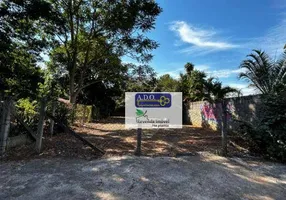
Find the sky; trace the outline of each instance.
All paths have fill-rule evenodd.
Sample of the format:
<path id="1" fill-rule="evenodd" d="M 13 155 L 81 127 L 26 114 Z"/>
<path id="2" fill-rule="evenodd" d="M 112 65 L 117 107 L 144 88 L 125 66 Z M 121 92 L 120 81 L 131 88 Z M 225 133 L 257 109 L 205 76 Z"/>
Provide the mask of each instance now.
<path id="1" fill-rule="evenodd" d="M 184 72 L 184 65 L 188 62 L 192 62 L 196 69 L 205 71 L 208 75 L 218 78 L 224 85 L 228 85 L 240 89 L 244 95 L 248 95 L 258 93 L 252 88 L 248 87 L 249 83 L 244 80 L 238 80 L 238 74 L 243 70 L 239 69 L 239 65 L 253 49 L 260 49 L 265 51 L 274 58 L 279 58 L 286 42 L 286 0 L 157 0 L 158 4 L 163 8 L 163 11 L 157 19 L 155 29 L 148 33 L 149 37 L 159 42 L 160 46 L 152 52 L 154 56 L 153 60 L 149 64 L 154 68 L 158 75 L 169 74 L 175 78 L 177 78 L 180 72 Z M 128 58 L 124 58 L 123 62 L 135 62 Z"/>

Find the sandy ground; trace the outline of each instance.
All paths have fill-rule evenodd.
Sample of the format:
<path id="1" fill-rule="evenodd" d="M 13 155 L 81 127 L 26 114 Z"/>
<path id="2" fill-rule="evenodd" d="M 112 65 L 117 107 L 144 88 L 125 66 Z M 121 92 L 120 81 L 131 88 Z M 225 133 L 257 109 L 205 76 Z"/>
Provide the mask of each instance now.
<path id="1" fill-rule="evenodd" d="M 146 156 L 175 156 L 179 154 L 190 153 L 194 153 L 200 151 L 208 151 L 214 153 L 220 152 L 221 146 L 221 133 L 188 125 L 184 125 L 182 129 L 144 129 L 142 133 L 142 153 Z M 114 156 L 132 155 L 136 147 L 136 130 L 125 129 L 124 122 L 124 118 L 114 117 L 95 123 L 88 123 L 83 126 L 73 126 L 74 130 L 79 133 L 94 144 L 106 151 L 106 157 Z M 229 151 L 231 155 L 244 154 L 247 150 L 230 145 L 229 146 Z M 235 137 L 230 135 L 229 140 L 238 140 Z"/>
<path id="2" fill-rule="evenodd" d="M 143 130 L 142 137 L 142 154 L 145 156 L 168 156 L 187 155 L 194 154 L 201 151 L 206 151 L 217 154 L 221 148 L 221 137 L 220 133 L 205 129 L 195 127 L 188 125 L 184 125 L 182 129 L 153 129 Z M 124 127 L 124 117 L 113 117 L 108 119 L 82 125 L 79 124 L 73 127 L 74 130 L 93 144 L 102 149 L 106 152 L 104 158 L 119 156 L 133 155 L 136 147 L 136 130 L 129 130 Z M 97 159 L 100 155 L 96 154 L 91 148 L 87 146 L 70 134 L 60 133 L 52 137 L 48 134 L 44 134 L 43 145 L 43 150 L 41 154 L 36 153 L 33 145 L 20 146 L 7 151 L 7 155 L 1 161 L 8 160 L 26 160 L 44 158 L 53 158 L 57 157 L 66 158 L 83 158 L 88 160 Z M 242 145 L 248 146 L 243 142 L 237 143 L 238 137 L 229 135 L 229 146 L 228 144 L 229 155 L 236 156 L 243 156 L 248 153 L 247 149 L 243 148 Z M 237 145 L 233 145 L 232 141 L 235 141 Z"/>
<path id="3" fill-rule="evenodd" d="M 15 162 L 10 161 L 0 164 L 0 199 L 43 199 L 47 200 L 64 199 L 99 199 L 103 200 L 126 199 L 196 199 L 200 200 L 209 199 L 263 199 L 267 200 L 278 199 L 286 199 L 286 167 L 285 165 L 234 158 L 229 159 L 220 157 L 209 153 L 200 153 L 195 156 L 173 158 L 175 157 L 135 157 L 131 156 L 115 157 L 90 161 L 79 159 L 65 159 L 61 158 L 53 159 L 37 159 L 29 161 Z"/>

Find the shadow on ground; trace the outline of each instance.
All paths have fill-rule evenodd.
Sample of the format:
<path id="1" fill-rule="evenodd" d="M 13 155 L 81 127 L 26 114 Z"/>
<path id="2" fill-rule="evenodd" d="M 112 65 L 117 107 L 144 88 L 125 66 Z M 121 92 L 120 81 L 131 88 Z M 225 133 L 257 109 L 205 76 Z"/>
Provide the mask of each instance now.
<path id="1" fill-rule="evenodd" d="M 142 141 L 142 153 L 146 156 L 175 156 L 179 154 L 192 153 L 203 151 L 207 151 L 215 153 L 219 151 L 221 146 L 221 138 L 220 133 L 214 131 L 193 127 L 190 125 L 186 125 L 181 129 L 147 129 L 143 130 Z M 103 149 L 107 152 L 105 156 L 116 156 L 129 155 L 133 154 L 136 147 L 136 129 L 129 130 L 124 128 L 124 118 L 120 117 L 114 117 L 106 120 L 93 123 L 89 123 L 82 126 L 74 126 L 73 128 L 79 133 L 94 144 Z M 239 150 L 231 146 L 230 147 L 230 151 L 234 153 L 239 151 Z"/>
<path id="2" fill-rule="evenodd" d="M 143 130 L 142 141 L 142 155 L 147 156 L 173 156 L 192 155 L 204 151 L 214 153 L 218 153 L 221 148 L 221 137 L 219 132 L 209 130 L 186 125 L 181 129 L 147 129 Z M 73 126 L 74 130 L 93 144 L 102 149 L 106 152 L 104 156 L 106 158 L 113 156 L 133 155 L 136 147 L 136 130 L 129 130 L 124 127 L 124 117 L 113 117 L 108 119 L 99 121 L 92 123 L 88 123 L 84 125 Z M 26 145 L 7 150 L 7 155 L 3 158 L 1 158 L 2 161 L 15 160 L 25 160 L 43 158 L 53 158 L 57 157 L 68 158 L 82 158 L 90 160 L 98 158 L 102 156 L 93 151 L 93 150 L 71 135 L 66 133 L 61 133 L 51 137 L 49 134 L 45 134 L 43 140 L 43 149 L 41 154 L 37 154 L 33 145 Z M 237 145 L 229 145 L 229 155 L 234 155 L 238 156 L 246 154 L 244 149 Z M 230 141 L 236 137 L 229 136 Z"/>
<path id="3" fill-rule="evenodd" d="M 119 157 L 89 161 L 77 159 L 36 159 L 31 161 L 19 162 L 9 162 L 0 165 L 1 176 L 0 177 L 0 189 L 1 187 L 0 199 L 83 199 L 99 199 L 103 200 L 126 199 L 192 199 L 196 200 L 207 199 L 263 199 L 267 200 L 278 199 L 285 199 L 286 189 L 286 166 L 271 163 L 267 163 L 237 159 L 230 159 L 224 158 L 207 153 L 201 153 L 196 156 L 175 158 L 169 157 L 158 157 L 154 158 L 148 157 L 133 157 L 129 156 Z"/>

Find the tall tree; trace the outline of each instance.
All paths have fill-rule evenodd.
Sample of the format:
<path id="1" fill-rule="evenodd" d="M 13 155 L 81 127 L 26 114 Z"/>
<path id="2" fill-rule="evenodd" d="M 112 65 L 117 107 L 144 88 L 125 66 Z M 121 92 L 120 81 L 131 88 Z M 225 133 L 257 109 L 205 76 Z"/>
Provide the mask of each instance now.
<path id="1" fill-rule="evenodd" d="M 147 92 L 152 91 L 155 89 L 157 81 L 156 77 L 156 73 L 153 68 L 147 65 L 141 65 L 127 64 L 128 70 L 127 79 L 127 83 L 125 91 L 132 92 Z"/>
<path id="2" fill-rule="evenodd" d="M 257 50 L 253 50 L 253 52 L 247 56 L 250 58 L 245 60 L 241 63 L 240 68 L 247 70 L 238 76 L 251 82 L 251 86 L 255 87 L 257 89 L 263 94 L 275 93 L 285 89 L 286 81 L 286 54 L 283 55 L 282 58 L 277 61 L 273 61 L 264 51 Z"/>
<path id="3" fill-rule="evenodd" d="M 202 100 L 205 94 L 204 93 L 204 84 L 206 76 L 206 75 L 204 72 L 194 69 L 194 65 L 192 64 L 187 63 L 185 66 L 186 73 L 184 74 L 180 74 L 179 85 L 180 90 L 183 92 L 183 96 L 184 100 L 197 101 Z"/>
<path id="4" fill-rule="evenodd" d="M 113 57 L 115 59 L 127 54 L 141 61 L 149 61 L 153 56 L 147 52 L 159 46 L 155 41 L 149 39 L 143 34 L 154 28 L 155 19 L 162 10 L 153 0 L 108 0 L 104 1 L 100 0 L 52 0 L 53 4 L 61 14 L 62 19 L 65 21 L 64 34 L 59 34 L 58 39 L 61 43 L 60 48 L 60 52 L 66 56 L 59 57 L 61 66 L 65 68 L 67 72 L 69 81 L 69 99 L 71 103 L 75 103 L 78 95 L 81 90 L 93 83 L 97 81 L 102 81 L 93 72 L 98 68 L 102 67 L 108 71 L 111 64 L 105 65 L 107 63 L 113 62 Z M 57 56 L 51 58 L 59 64 L 59 60 L 56 60 Z"/>
<path id="5" fill-rule="evenodd" d="M 54 32 L 58 29 L 56 27 L 61 24 L 57 17 L 58 16 L 49 2 L 42 0 L 4 0 L 0 2 L 0 81 L 1 87 L 14 95 L 23 96 L 32 95 L 37 89 L 38 82 L 44 80 L 41 79 L 42 73 L 37 63 L 41 61 L 40 53 L 51 44 Z"/>

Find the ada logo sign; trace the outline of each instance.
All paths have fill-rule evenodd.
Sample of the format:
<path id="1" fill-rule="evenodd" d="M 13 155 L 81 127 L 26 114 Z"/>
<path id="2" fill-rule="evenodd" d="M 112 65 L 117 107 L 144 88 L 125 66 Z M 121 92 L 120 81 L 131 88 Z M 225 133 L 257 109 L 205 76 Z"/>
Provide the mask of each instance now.
<path id="1" fill-rule="evenodd" d="M 125 92 L 125 127 L 128 128 L 182 128 L 182 92 L 173 92 L 169 93 L 163 92 Z"/>
<path id="2" fill-rule="evenodd" d="M 166 108 L 171 107 L 172 103 L 172 98 L 171 94 L 167 93 L 137 93 L 135 96 L 135 106 L 139 108 L 141 107 L 148 108 Z"/>

